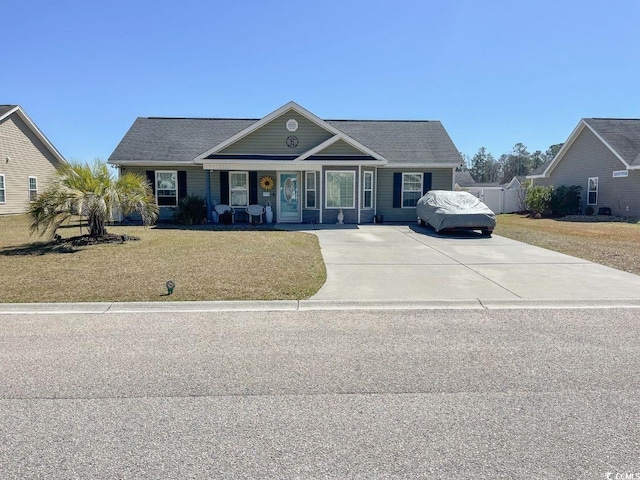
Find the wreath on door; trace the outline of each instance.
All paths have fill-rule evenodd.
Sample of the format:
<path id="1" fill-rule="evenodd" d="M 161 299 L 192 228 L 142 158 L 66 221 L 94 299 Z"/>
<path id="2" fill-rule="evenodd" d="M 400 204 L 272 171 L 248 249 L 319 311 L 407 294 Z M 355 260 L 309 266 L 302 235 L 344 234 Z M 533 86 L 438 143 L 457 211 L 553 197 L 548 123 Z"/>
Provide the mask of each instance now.
<path id="1" fill-rule="evenodd" d="M 263 176 L 260 180 L 260 186 L 262 190 L 269 191 L 273 189 L 274 185 L 274 179 L 270 176 Z"/>

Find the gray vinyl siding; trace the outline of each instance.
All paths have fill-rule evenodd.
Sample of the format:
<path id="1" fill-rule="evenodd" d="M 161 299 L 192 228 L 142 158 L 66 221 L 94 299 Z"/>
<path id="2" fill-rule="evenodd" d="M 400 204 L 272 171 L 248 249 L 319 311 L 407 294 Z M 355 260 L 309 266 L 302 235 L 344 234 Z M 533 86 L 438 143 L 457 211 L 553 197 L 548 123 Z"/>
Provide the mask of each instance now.
<path id="1" fill-rule="evenodd" d="M 587 185 L 589 177 L 598 177 L 598 189 L 597 204 L 592 206 L 597 214 L 598 208 L 609 207 L 614 215 L 631 216 L 640 216 L 640 171 L 631 170 L 628 177 L 613 178 L 613 171 L 625 170 L 625 166 L 589 129 L 585 127 L 551 173 L 549 178 L 539 179 L 534 179 L 534 185 L 552 185 L 556 187 L 563 185 L 569 186 L 577 185 L 582 187 L 581 194 L 582 212 L 587 206 Z"/>
<path id="2" fill-rule="evenodd" d="M 187 171 L 187 195 L 196 195 L 206 200 L 206 188 L 205 184 L 206 174 L 202 167 L 198 166 L 193 167 L 181 165 L 179 166 L 164 165 L 156 167 L 122 167 L 122 171 L 126 173 L 136 173 L 146 177 L 146 170 L 160 171 Z M 175 210 L 175 207 L 160 207 L 159 220 L 164 221 L 172 221 Z M 214 177 L 217 177 L 217 172 L 212 172 L 211 179 L 213 184 Z M 132 215 L 129 217 L 136 220 L 140 217 L 136 215 Z M 215 180 L 218 184 L 218 193 L 219 191 L 219 177 Z M 178 195 L 183 194 L 179 191 Z"/>
<path id="3" fill-rule="evenodd" d="M 42 192 L 47 186 L 60 164 L 56 158 L 18 115 L 14 113 L 0 123 L 0 174 L 4 174 L 5 190 L 5 203 L 0 203 L 0 215 L 25 213 L 29 207 L 29 176 L 36 177 L 38 193 Z"/>
<path id="4" fill-rule="evenodd" d="M 246 137 L 241 139 L 224 149 L 218 153 L 239 154 L 301 154 L 332 137 L 334 135 L 295 112 L 290 111 L 266 124 Z M 286 122 L 290 119 L 298 120 L 299 127 L 294 133 L 286 129 Z M 299 142 L 296 148 L 289 148 L 286 143 L 286 138 L 292 135 L 296 136 Z"/>
<path id="5" fill-rule="evenodd" d="M 394 221 L 409 222 L 416 221 L 416 217 L 415 208 L 393 208 L 393 185 L 394 173 L 428 172 L 432 173 L 432 189 L 437 190 L 451 190 L 453 183 L 453 169 L 432 169 L 400 168 L 396 169 L 390 168 L 382 168 L 378 170 L 377 193 L 377 215 L 384 215 L 384 221 Z"/>
<path id="6" fill-rule="evenodd" d="M 320 155 L 363 155 L 363 152 L 353 147 L 347 143 L 342 140 L 340 140 L 319 152 L 317 153 Z"/>

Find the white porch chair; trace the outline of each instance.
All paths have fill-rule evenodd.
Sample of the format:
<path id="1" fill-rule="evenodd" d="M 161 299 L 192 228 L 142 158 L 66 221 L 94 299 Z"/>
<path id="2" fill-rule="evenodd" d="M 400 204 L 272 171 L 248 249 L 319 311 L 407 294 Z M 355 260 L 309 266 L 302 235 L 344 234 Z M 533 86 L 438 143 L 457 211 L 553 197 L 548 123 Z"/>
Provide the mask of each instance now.
<path id="1" fill-rule="evenodd" d="M 215 210 L 218 215 L 218 221 L 220 224 L 220 220 L 219 220 L 221 215 L 227 212 L 231 212 L 231 223 L 235 223 L 235 212 L 233 208 L 226 204 L 217 204 L 214 208 Z"/>
<path id="2" fill-rule="evenodd" d="M 252 222 L 254 216 L 258 216 L 259 218 L 259 222 L 263 224 L 263 216 L 265 212 L 265 210 L 264 206 L 256 204 L 252 204 L 247 207 L 247 213 L 249 217 L 249 223 L 253 223 L 253 220 Z"/>

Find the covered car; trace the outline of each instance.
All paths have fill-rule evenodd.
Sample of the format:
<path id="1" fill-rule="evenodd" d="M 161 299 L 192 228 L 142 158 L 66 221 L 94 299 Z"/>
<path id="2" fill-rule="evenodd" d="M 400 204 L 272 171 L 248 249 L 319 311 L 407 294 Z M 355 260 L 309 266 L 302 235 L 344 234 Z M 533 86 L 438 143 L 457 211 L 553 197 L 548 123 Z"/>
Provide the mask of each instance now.
<path id="1" fill-rule="evenodd" d="M 494 212 L 475 196 L 467 192 L 457 191 L 431 190 L 418 200 L 416 207 L 416 214 L 421 225 L 428 224 L 438 232 L 442 230 L 480 230 L 483 235 L 489 236 L 495 227 L 496 219 Z"/>

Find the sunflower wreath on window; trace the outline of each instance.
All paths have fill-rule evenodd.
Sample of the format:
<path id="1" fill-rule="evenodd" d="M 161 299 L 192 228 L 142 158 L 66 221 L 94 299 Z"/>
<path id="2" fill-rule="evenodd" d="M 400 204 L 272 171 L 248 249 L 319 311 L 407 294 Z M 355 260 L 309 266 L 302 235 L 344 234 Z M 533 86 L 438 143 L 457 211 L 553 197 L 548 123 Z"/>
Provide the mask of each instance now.
<path id="1" fill-rule="evenodd" d="M 273 189 L 274 185 L 274 179 L 270 176 L 263 176 L 260 180 L 260 186 L 262 190 L 269 191 Z"/>

